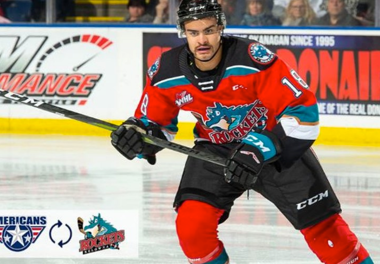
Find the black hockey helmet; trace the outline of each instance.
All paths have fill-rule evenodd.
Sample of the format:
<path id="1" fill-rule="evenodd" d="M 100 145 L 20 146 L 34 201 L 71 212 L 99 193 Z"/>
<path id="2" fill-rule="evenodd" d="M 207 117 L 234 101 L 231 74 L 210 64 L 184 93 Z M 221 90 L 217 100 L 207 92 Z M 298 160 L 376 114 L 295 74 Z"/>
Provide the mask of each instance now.
<path id="1" fill-rule="evenodd" d="M 179 37 L 183 38 L 185 37 L 184 30 L 184 23 L 185 21 L 201 19 L 207 17 L 216 17 L 218 25 L 222 25 L 225 29 L 226 25 L 226 18 L 221 6 L 216 0 L 182 0 L 179 6 L 179 10 L 177 12 L 178 17 L 177 24 L 177 28 Z"/>

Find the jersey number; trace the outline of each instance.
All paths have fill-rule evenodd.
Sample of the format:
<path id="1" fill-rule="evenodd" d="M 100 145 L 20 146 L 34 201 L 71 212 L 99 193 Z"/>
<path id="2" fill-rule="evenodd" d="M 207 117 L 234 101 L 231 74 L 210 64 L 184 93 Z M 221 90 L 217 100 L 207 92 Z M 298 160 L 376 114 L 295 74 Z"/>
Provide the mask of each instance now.
<path id="1" fill-rule="evenodd" d="M 297 98 L 302 95 L 302 91 L 301 91 L 294 86 L 290 81 L 288 78 L 284 77 L 282 80 L 282 84 L 286 85 L 294 94 L 296 98 Z M 308 86 L 297 73 L 293 70 L 291 70 L 291 73 L 293 77 L 297 80 L 300 85 L 306 89 L 308 89 Z"/>
<path id="2" fill-rule="evenodd" d="M 140 108 L 141 111 L 146 117 L 147 113 L 147 104 L 148 106 L 149 99 L 147 94 L 145 94 L 145 95 Z"/>
<path id="3" fill-rule="evenodd" d="M 286 85 L 294 94 L 297 99 L 302 93 L 302 91 L 298 90 L 285 76 L 282 80 L 282 84 Z"/>

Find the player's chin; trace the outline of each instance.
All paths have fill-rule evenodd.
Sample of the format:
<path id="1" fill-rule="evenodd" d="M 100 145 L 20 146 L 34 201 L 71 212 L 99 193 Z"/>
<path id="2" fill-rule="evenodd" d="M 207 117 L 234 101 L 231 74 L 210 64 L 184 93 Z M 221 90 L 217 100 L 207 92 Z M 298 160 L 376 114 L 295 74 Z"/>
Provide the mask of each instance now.
<path id="1" fill-rule="evenodd" d="M 207 60 L 211 58 L 213 54 L 209 53 L 204 54 L 206 53 L 198 54 L 200 53 L 196 54 L 196 58 L 200 60 Z"/>
<path id="2" fill-rule="evenodd" d="M 210 56 L 197 56 L 196 58 L 201 61 L 204 61 L 209 60 Z"/>

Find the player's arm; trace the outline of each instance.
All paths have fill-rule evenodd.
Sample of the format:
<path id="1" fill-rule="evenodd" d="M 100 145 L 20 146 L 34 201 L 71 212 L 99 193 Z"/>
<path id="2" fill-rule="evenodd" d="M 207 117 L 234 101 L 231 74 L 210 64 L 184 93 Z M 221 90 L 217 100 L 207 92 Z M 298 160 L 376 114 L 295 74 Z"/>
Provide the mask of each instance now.
<path id="1" fill-rule="evenodd" d="M 317 118 L 318 114 L 318 109 L 316 105 L 305 107 L 310 119 L 309 120 L 305 119 L 306 115 L 298 117 L 299 113 L 295 107 L 290 107 L 284 110 L 278 124 L 271 130 L 277 137 L 280 140 L 283 147 L 283 152 L 279 161 L 282 167 L 287 168 L 293 164 L 304 154 L 306 150 L 310 148 L 317 138 L 319 134 L 319 127 Z"/>
<path id="2" fill-rule="evenodd" d="M 319 115 L 316 97 L 309 89 L 308 85 L 304 82 L 294 70 L 290 69 L 282 60 L 278 60 L 271 68 L 270 71 L 264 73 L 264 78 L 272 78 L 270 79 L 265 79 L 263 86 L 267 87 L 267 90 L 262 90 L 260 97 L 264 105 L 268 106 L 268 108 L 276 113 L 277 124 L 270 130 L 278 139 L 282 147 L 282 152 L 279 158 L 279 162 L 283 168 L 290 167 L 304 154 L 306 150 L 310 148 L 319 135 Z M 276 84 L 269 81 L 267 80 L 273 80 Z M 273 93 L 277 96 L 273 98 Z"/>
<path id="3" fill-rule="evenodd" d="M 143 158 L 147 160 L 149 164 L 154 165 L 156 162 L 156 158 L 155 154 L 163 148 L 157 146 L 146 143 L 143 139 L 141 134 L 148 134 L 166 140 L 168 140 L 162 132 L 159 126 L 153 123 L 146 124 L 141 120 L 134 117 L 130 117 L 119 126 L 116 130 L 111 133 L 111 142 L 115 149 L 125 157 L 130 160 L 134 159 L 136 157 Z"/>
<path id="4" fill-rule="evenodd" d="M 237 182 L 243 185 L 247 189 L 252 188 L 258 177 L 264 165 L 277 161 L 280 165 L 280 169 L 289 167 L 296 162 L 313 143 L 319 134 L 319 118 L 317 104 L 315 96 L 308 90 L 308 86 L 301 80 L 296 72 L 288 69 L 287 65 L 280 60 L 278 60 L 267 70 L 260 73 L 258 96 L 262 102 L 270 111 L 274 111 L 277 118 L 277 123 L 271 130 L 257 131 L 250 132 L 234 150 L 230 153 L 225 171 L 226 180 L 232 182 Z"/>
<path id="5" fill-rule="evenodd" d="M 135 157 L 144 158 L 151 164 L 155 164 L 156 160 L 155 154 L 163 149 L 161 148 L 144 142 L 141 135 L 145 133 L 169 141 L 173 140 L 175 135 L 178 130 L 176 121 L 178 113 L 178 109 L 172 106 L 164 92 L 156 87 L 152 86 L 149 79 L 147 79 L 147 83 L 134 115 L 121 124 L 118 129 L 111 133 L 111 143 L 122 155 L 131 160 L 135 158 Z"/>

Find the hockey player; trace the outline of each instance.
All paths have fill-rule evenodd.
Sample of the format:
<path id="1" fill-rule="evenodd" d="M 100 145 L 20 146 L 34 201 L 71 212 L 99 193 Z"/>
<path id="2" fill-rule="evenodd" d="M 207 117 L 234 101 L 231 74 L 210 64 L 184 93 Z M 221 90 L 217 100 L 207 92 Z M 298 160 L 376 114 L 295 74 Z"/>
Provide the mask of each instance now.
<path id="1" fill-rule="evenodd" d="M 227 219 L 235 199 L 249 189 L 257 191 L 274 204 L 304 237 L 310 248 L 323 263 L 332 264 L 362 263 L 367 264 L 373 263 L 367 251 L 342 218 L 340 204 L 315 155 L 310 148 L 319 134 L 319 119 L 316 99 L 306 83 L 283 61 L 264 46 L 256 41 L 224 36 L 223 31 L 226 26 L 225 17 L 217 0 L 182 0 L 178 13 L 178 34 L 187 39 L 187 43 L 162 54 L 147 72 L 147 83 L 134 116 L 125 121 L 111 136 L 112 145 L 128 159 L 145 158 L 151 165 L 157 161 L 155 155 L 161 148 L 143 142 L 140 132 L 171 141 L 177 131 L 177 118 L 180 110 L 190 111 L 197 120 L 194 130 L 195 149 L 219 155 L 229 160 L 224 167 L 191 157 L 187 160 L 174 202 L 177 213 L 176 228 L 180 245 L 189 262 L 220 264 L 229 263 L 227 252 L 217 234 L 218 225 Z"/>

